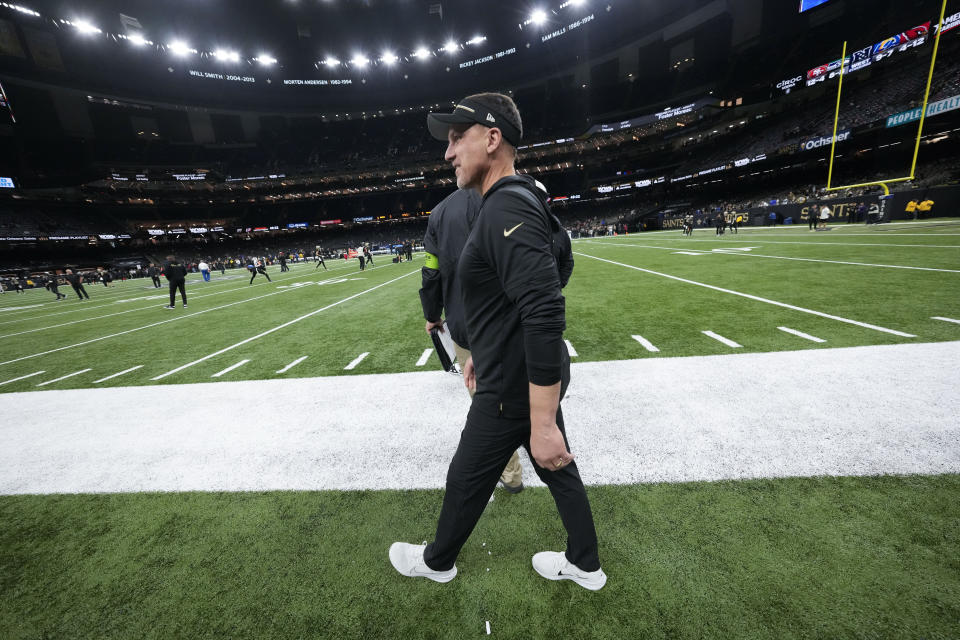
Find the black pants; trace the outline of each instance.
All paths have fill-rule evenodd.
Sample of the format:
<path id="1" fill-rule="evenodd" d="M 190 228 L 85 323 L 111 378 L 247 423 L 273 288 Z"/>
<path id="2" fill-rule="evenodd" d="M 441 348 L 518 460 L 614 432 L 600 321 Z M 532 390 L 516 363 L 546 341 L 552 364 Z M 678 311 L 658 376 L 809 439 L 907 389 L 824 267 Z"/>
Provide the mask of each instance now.
<path id="1" fill-rule="evenodd" d="M 57 296 L 57 300 L 58 300 L 62 297 L 66 297 L 66 296 L 60 293 L 57 285 L 50 284 L 52 285 L 48 289 Z"/>
<path id="2" fill-rule="evenodd" d="M 161 281 L 159 275 L 154 275 L 152 276 L 151 276 L 153 284 L 155 288 L 161 288 Z"/>
<path id="3" fill-rule="evenodd" d="M 808 221 L 808 225 L 809 229 L 813 230 L 815 228 L 816 224 L 816 218 L 811 214 Z"/>
<path id="4" fill-rule="evenodd" d="M 175 306 L 175 300 L 176 292 L 179 288 L 183 304 L 186 305 L 187 301 L 185 290 L 185 280 L 175 280 L 169 282 L 170 302 L 170 306 Z"/>
<path id="5" fill-rule="evenodd" d="M 363 257 L 364 256 L 358 256 L 360 264 L 360 269 L 362 272 L 365 268 L 365 261 Z"/>
<path id="6" fill-rule="evenodd" d="M 324 269 L 327 270 L 324 260 L 321 258 L 319 259 L 318 259 L 315 267 L 315 271 L 319 266 L 323 265 Z"/>
<path id="7" fill-rule="evenodd" d="M 77 294 L 80 299 L 84 299 L 85 298 L 89 299 L 89 296 L 84 288 L 83 284 L 75 284 L 71 286 Z"/>
<path id="8" fill-rule="evenodd" d="M 373 265 L 373 262 L 372 255 L 367 255 L 365 260 L 366 264 L 370 264 Z"/>
<path id="9" fill-rule="evenodd" d="M 505 466 L 516 449 L 522 444 L 530 456 L 530 423 L 528 419 L 511 419 L 487 417 L 471 409 L 456 452 L 449 466 L 443 503 L 434 541 L 425 548 L 424 561 L 430 568 L 441 571 L 450 569 L 481 516 Z M 558 471 L 547 471 L 533 463 L 537 474 L 550 490 L 568 535 L 566 558 L 582 570 L 593 571 L 600 568 L 597 538 L 587 495 L 575 462 Z M 562 411 L 558 409 L 557 423 L 566 440 Z"/>
<path id="10" fill-rule="evenodd" d="M 282 273 L 290 270 L 288 268 L 286 263 L 282 261 L 281 266 L 281 271 Z"/>

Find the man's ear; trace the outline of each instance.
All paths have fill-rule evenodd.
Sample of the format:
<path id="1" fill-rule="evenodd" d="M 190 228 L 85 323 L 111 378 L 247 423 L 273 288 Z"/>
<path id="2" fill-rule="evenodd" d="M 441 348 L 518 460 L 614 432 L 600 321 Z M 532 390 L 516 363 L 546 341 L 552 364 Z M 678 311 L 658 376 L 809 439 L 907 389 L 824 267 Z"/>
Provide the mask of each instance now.
<path id="1" fill-rule="evenodd" d="M 502 144 L 503 139 L 502 136 L 502 132 L 497 128 L 488 128 L 487 133 L 487 154 L 493 154 Z"/>

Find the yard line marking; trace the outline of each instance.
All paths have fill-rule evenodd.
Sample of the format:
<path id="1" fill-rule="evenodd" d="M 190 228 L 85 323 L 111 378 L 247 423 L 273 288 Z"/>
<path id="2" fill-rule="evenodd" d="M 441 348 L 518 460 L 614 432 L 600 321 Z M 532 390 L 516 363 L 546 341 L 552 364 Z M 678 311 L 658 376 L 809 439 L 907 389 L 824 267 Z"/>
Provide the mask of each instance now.
<path id="1" fill-rule="evenodd" d="M 819 343 L 824 343 L 827 341 L 816 337 L 797 330 L 782 326 L 779 326 L 778 329 L 787 333 L 789 333 L 808 340 Z"/>
<path id="2" fill-rule="evenodd" d="M 564 340 L 564 341 L 567 347 L 570 357 L 578 357 L 578 353 L 569 340 L 565 339 Z"/>
<path id="3" fill-rule="evenodd" d="M 654 352 L 659 352 L 660 350 L 649 341 L 643 337 L 639 335 L 632 335 L 631 337 L 643 346 L 647 351 Z"/>
<path id="4" fill-rule="evenodd" d="M 202 314 L 226 308 L 264 298 L 296 290 L 298 289 L 284 289 L 215 307 L 197 312 L 190 313 L 139 327 L 77 343 L 26 356 L 3 362 L 0 362 L 0 366 L 57 352 L 81 346 L 134 332 Z"/>
<path id="5" fill-rule="evenodd" d="M 244 290 L 249 290 L 255 287 L 266 286 L 280 282 L 284 282 L 296 278 L 309 278 L 308 271 L 294 275 L 274 278 L 271 282 L 259 282 L 252 285 L 243 286 L 191 296 L 192 300 Z M 91 306 L 81 305 L 70 310 L 28 317 L 21 317 L 16 319 L 0 322 L 1 325 L 36 320 L 83 311 L 117 306 L 118 300 L 114 300 L 105 304 L 100 304 Z M 149 305 L 137 309 L 125 310 L 127 312 L 152 309 L 156 305 Z M 329 271 L 342 270 L 346 266 L 340 266 L 329 269 Z M 208 290 L 220 285 L 220 283 L 216 283 L 208 287 L 203 288 Z M 103 299 L 103 295 L 97 295 L 94 300 L 99 301 Z M 165 292 L 160 298 L 167 298 Z M 131 292 L 122 292 L 126 295 Z M 222 283 L 228 285 L 231 283 Z"/>
<path id="6" fill-rule="evenodd" d="M 748 253 L 749 249 L 745 248 L 732 248 L 705 250 L 693 250 L 699 252 L 678 251 L 672 247 L 663 247 L 623 243 L 619 243 L 615 246 L 621 246 L 665 250 L 671 251 L 675 254 L 692 255 L 704 255 L 721 254 L 784 260 L 839 264 L 846 265 L 928 271 L 960 273 L 960 270 L 884 264 L 868 263 L 807 258 L 776 256 L 762 254 Z"/>
<path id="7" fill-rule="evenodd" d="M 960 248 L 960 245 L 903 244 L 881 243 L 855 243 L 833 242 L 793 241 L 782 241 L 760 240 L 752 238 L 748 240 L 718 240 L 707 238 L 686 238 L 682 239 L 672 238 L 656 238 L 651 241 L 663 241 L 683 243 L 696 242 L 748 242 L 752 244 L 790 244 L 836 246 L 858 246 L 883 247 L 928 248 L 955 249 Z M 628 243 L 597 243 L 606 246 L 628 246 Z"/>
<path id="8" fill-rule="evenodd" d="M 143 365 L 138 365 L 125 370 L 95 381 L 92 383 L 94 384 L 106 381 L 111 379 L 139 369 L 143 367 Z"/>
<path id="9" fill-rule="evenodd" d="M 732 348 L 742 348 L 742 345 L 735 342 L 711 331 L 702 331 L 701 333 L 722 343 Z"/>
<path id="10" fill-rule="evenodd" d="M 415 366 L 424 366 L 428 360 L 433 351 L 432 347 L 424 350 L 423 354 L 420 357 L 416 362 Z"/>
<path id="11" fill-rule="evenodd" d="M 575 254 L 611 264 L 643 272 L 733 295 L 765 303 L 846 323 L 902 337 L 911 338 L 917 337 L 915 335 L 830 314 L 768 299 L 683 278 L 601 258 L 580 252 L 574 252 Z"/>
<path id="12" fill-rule="evenodd" d="M 364 359 L 369 355 L 369 352 L 364 352 L 348 364 L 343 370 L 351 370 L 355 368 Z"/>
<path id="13" fill-rule="evenodd" d="M 953 323 L 960 324 L 960 320 L 944 317 L 934 317 L 930 318 L 932 319 Z"/>
<path id="14" fill-rule="evenodd" d="M 41 383 L 40 383 L 35 386 L 40 387 L 60 381 L 71 377 L 85 373 L 91 370 L 91 368 L 87 368 L 82 370 L 74 372 L 58 378 Z"/>
<path id="15" fill-rule="evenodd" d="M 220 377 L 229 372 L 242 366 L 250 361 L 249 359 L 243 359 L 235 364 L 220 371 L 210 376 L 215 378 Z"/>
<path id="16" fill-rule="evenodd" d="M 309 356 L 303 356 L 295 360 L 276 372 L 278 374 L 284 373 L 293 367 L 305 360 Z"/>
<path id="17" fill-rule="evenodd" d="M 39 375 L 46 372 L 41 370 L 27 375 L 5 381 L 0 384 L 2 386 L 7 384 Z"/>
<path id="18" fill-rule="evenodd" d="M 420 272 L 419 268 L 397 277 L 321 308 L 282 324 L 232 345 L 150 379 L 156 381 L 195 365 L 226 352 L 270 334 L 276 331 L 301 321 L 329 309 L 354 299 L 360 296 L 395 282 L 401 279 Z M 279 291 L 292 291 L 296 289 L 288 289 Z"/>

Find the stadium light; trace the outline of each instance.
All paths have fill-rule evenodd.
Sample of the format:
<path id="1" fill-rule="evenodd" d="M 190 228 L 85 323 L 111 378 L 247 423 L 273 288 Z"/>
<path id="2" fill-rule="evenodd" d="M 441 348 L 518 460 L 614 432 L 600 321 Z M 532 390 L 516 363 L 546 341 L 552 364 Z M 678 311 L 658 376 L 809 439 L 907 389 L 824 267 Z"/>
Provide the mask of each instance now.
<path id="1" fill-rule="evenodd" d="M 541 25 L 545 23 L 547 19 L 547 13 L 542 9 L 537 9 L 532 12 L 530 19 L 531 22 L 536 25 Z"/>
<path id="2" fill-rule="evenodd" d="M 340 61 L 334 57 L 328 56 L 323 62 L 324 65 L 331 67 L 339 65 Z"/>
<path id="3" fill-rule="evenodd" d="M 397 62 L 399 58 L 396 55 L 389 51 L 385 51 L 381 56 L 381 60 L 385 65 L 391 66 Z"/>
<path id="4" fill-rule="evenodd" d="M 365 67 L 371 61 L 362 54 L 356 54 L 350 61 L 352 65 L 361 68 Z"/>
<path id="5" fill-rule="evenodd" d="M 475 45 L 483 42 L 487 40 L 486 36 L 478 35 L 467 41 L 467 44 Z"/>
<path id="6" fill-rule="evenodd" d="M 451 53 L 456 52 L 459 48 L 458 44 L 452 40 L 449 40 L 443 48 L 446 52 Z"/>
<path id="7" fill-rule="evenodd" d="M 143 46 L 149 43 L 141 34 L 137 33 L 133 33 L 125 37 L 132 44 L 136 46 Z"/>
<path id="8" fill-rule="evenodd" d="M 277 59 L 274 58 L 268 54 L 262 53 L 253 59 L 262 65 L 267 66 L 277 63 Z"/>
<path id="9" fill-rule="evenodd" d="M 173 55 L 184 56 L 192 52 L 196 52 L 186 43 L 179 40 L 175 40 L 167 45 L 167 47 Z"/>
<path id="10" fill-rule="evenodd" d="M 23 6 L 19 5 L 2 2 L 0 5 L 15 11 L 36 17 L 40 17 L 39 13 L 33 10 Z"/>
<path id="11" fill-rule="evenodd" d="M 218 49 L 213 52 L 213 56 L 220 60 L 224 61 L 233 62 L 239 62 L 240 58 L 239 54 L 236 52 L 222 49 Z"/>
<path id="12" fill-rule="evenodd" d="M 421 46 L 413 54 L 414 57 L 424 60 L 429 57 L 430 53 L 426 48 Z"/>
<path id="13" fill-rule="evenodd" d="M 86 20 L 79 20 L 72 23 L 73 25 L 80 33 L 85 34 L 102 33 L 101 29 L 100 29 Z"/>

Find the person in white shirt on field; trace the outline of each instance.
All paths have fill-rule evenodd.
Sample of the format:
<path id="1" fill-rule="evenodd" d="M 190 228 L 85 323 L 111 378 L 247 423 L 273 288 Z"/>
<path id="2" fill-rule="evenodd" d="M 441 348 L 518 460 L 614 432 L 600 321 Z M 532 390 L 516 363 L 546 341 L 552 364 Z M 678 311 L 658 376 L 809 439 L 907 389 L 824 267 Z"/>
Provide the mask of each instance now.
<path id="1" fill-rule="evenodd" d="M 198 269 L 201 273 L 204 281 L 206 282 L 210 282 L 210 269 L 209 265 L 205 261 L 201 261 L 198 265 Z"/>
<path id="2" fill-rule="evenodd" d="M 831 215 L 831 210 L 829 206 L 825 205 L 821 208 L 819 217 L 820 219 L 820 229 L 826 229 L 826 225 L 827 221 Z"/>

